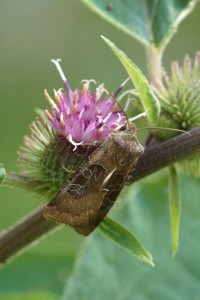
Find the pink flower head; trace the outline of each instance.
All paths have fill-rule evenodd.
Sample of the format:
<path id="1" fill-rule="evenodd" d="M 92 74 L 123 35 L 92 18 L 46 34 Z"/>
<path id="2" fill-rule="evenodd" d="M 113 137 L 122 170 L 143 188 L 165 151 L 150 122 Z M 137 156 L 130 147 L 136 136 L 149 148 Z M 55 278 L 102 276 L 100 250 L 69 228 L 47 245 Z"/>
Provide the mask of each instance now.
<path id="1" fill-rule="evenodd" d="M 126 118 L 124 113 L 120 108 L 118 104 L 114 99 L 121 90 L 127 81 L 127 80 L 122 84 L 120 86 L 113 95 L 109 97 L 108 93 L 102 84 L 96 87 L 96 91 L 93 93 L 89 90 L 91 81 L 96 84 L 95 80 L 84 80 L 82 90 L 76 89 L 72 91 L 64 74 L 59 63 L 61 60 L 52 60 L 56 66 L 64 82 L 67 92 L 63 92 L 62 90 L 54 91 L 56 103 L 52 100 L 45 89 L 45 95 L 52 108 L 50 112 L 46 110 L 46 113 L 49 119 L 57 133 L 65 137 L 70 143 L 74 145 L 74 151 L 78 145 L 93 144 L 100 141 L 109 135 L 113 130 L 117 131 L 126 124 Z M 106 96 L 102 99 L 102 94 L 106 94 Z"/>

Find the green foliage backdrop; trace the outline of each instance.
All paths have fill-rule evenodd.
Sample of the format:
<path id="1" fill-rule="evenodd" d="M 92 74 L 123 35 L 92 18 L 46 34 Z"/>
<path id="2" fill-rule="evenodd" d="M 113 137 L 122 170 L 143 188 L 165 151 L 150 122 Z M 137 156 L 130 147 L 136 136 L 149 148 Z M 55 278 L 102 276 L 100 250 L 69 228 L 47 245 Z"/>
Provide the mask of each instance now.
<path id="1" fill-rule="evenodd" d="M 123 49 L 134 62 L 146 73 L 144 49 L 134 40 L 130 41 L 130 36 L 124 34 L 103 21 L 85 7 L 80 1 L 66 0 L 55 1 L 51 0 L 35 1 L 26 0 L 12 1 L 2 0 L 0 6 L 0 34 L 1 38 L 0 53 L 0 76 L 1 80 L 0 121 L 0 154 L 1 160 L 9 170 L 13 170 L 16 163 L 17 151 L 22 143 L 22 136 L 28 132 L 28 126 L 35 116 L 33 109 L 37 107 L 46 107 L 43 91 L 45 87 L 51 92 L 54 88 L 59 89 L 63 85 L 49 60 L 53 58 L 61 58 L 63 67 L 72 87 L 76 87 L 82 79 L 93 78 L 100 82 L 105 82 L 108 90 L 112 91 L 125 79 L 127 75 L 119 63 L 100 37 L 101 34 L 109 38 L 118 45 L 122 45 Z M 117 277 L 115 283 L 113 278 L 110 283 L 115 285 L 105 289 L 105 299 L 111 299 L 110 290 L 117 292 L 121 283 L 122 291 L 119 299 L 129 299 L 126 295 L 133 292 L 137 300 L 143 299 L 147 296 L 156 297 L 164 299 L 188 299 L 191 295 L 197 298 L 200 292 L 199 286 L 198 251 L 199 247 L 198 234 L 200 228 L 198 220 L 199 202 L 195 195 L 198 191 L 198 182 L 183 178 L 185 201 L 183 201 L 183 212 L 181 232 L 180 252 L 175 260 L 170 257 L 170 235 L 168 223 L 166 187 L 166 181 L 159 186 L 156 182 L 158 178 L 156 174 L 151 180 L 155 180 L 152 190 L 144 189 L 145 183 L 138 191 L 134 186 L 137 197 L 133 202 L 133 225 L 143 242 L 147 244 L 155 257 L 155 263 L 159 266 L 150 271 L 150 267 L 145 266 L 127 254 L 116 248 L 109 242 L 105 242 L 105 246 L 101 244 L 101 239 L 96 232 L 94 239 L 90 237 L 85 247 L 92 243 L 94 247 L 89 251 L 95 251 L 103 265 L 98 274 L 90 273 L 92 283 L 91 291 L 97 300 L 103 286 L 97 286 L 98 275 L 108 281 L 104 275 L 106 271 L 103 267 L 111 261 L 115 269 L 111 271 L 111 276 Z M 0 296 L 2 300 L 15 299 L 59 299 L 63 289 L 64 282 L 71 272 L 77 252 L 84 239 L 68 228 L 64 228 L 49 237 L 24 254 L 11 264 L 0 271 Z M 169 45 L 164 57 L 165 67 L 172 60 L 181 59 L 186 52 L 193 56 L 196 50 L 200 49 L 199 37 L 200 31 L 199 21 L 200 5 L 198 4 L 194 12 L 183 22 L 178 33 Z M 42 203 L 28 193 L 0 188 L 0 229 L 2 231 Z M 81 299 L 79 290 L 85 283 L 86 278 L 84 264 L 78 267 L 85 280 L 74 288 L 74 281 L 78 275 L 77 271 L 67 285 L 66 295 L 70 295 L 69 299 Z M 99 253 L 102 246 L 106 255 L 113 255 L 114 261 Z M 146 272 L 145 282 L 139 282 L 141 272 Z M 116 258 L 123 256 L 126 263 L 122 265 Z M 137 283 L 132 287 L 132 277 L 139 278 Z M 151 280 L 154 280 L 155 286 L 150 292 Z M 123 210 L 132 202 L 128 198 Z M 158 215 L 161 210 L 163 205 L 163 215 Z M 93 262 L 93 271 L 98 270 Z M 176 271 L 179 276 L 173 277 Z M 126 278 L 131 277 L 126 284 Z M 170 287 L 167 294 L 166 287 Z M 83 249 L 82 256 L 86 255 Z M 190 194 L 194 195 L 191 200 Z"/>

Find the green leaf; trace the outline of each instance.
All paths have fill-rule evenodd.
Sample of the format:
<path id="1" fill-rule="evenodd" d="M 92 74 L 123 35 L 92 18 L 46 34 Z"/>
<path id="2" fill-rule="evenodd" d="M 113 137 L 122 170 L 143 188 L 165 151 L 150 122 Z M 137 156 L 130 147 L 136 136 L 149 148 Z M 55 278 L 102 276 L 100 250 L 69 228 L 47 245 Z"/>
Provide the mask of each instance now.
<path id="1" fill-rule="evenodd" d="M 154 265 L 151 254 L 147 251 L 139 241 L 130 231 L 123 227 L 122 226 L 122 225 L 107 217 L 101 223 L 99 227 L 101 233 L 114 242 L 118 245 L 122 247 L 122 248 L 138 258 L 140 260 L 153 266 L 155 266 Z"/>
<path id="2" fill-rule="evenodd" d="M 0 163 L 0 184 L 3 180 L 5 175 L 5 172 L 4 165 Z"/>
<path id="3" fill-rule="evenodd" d="M 174 257 L 176 253 L 178 248 L 179 239 L 179 235 L 180 215 L 180 211 L 181 201 L 179 187 L 178 176 L 176 170 L 174 166 L 170 166 L 169 169 L 169 193 L 169 204 L 170 214 L 172 242 L 172 253 Z"/>
<path id="4" fill-rule="evenodd" d="M 111 41 L 104 37 L 102 37 L 104 40 L 113 51 L 119 59 L 123 65 L 127 72 L 131 78 L 140 98 L 144 108 L 147 112 L 147 115 L 149 119 L 150 123 L 155 124 L 159 115 L 160 111 L 160 105 L 158 100 L 152 91 L 152 90 L 146 78 L 142 73 L 140 69 L 127 57 L 125 53 L 118 49 Z"/>
<path id="5" fill-rule="evenodd" d="M 113 24 L 113 25 L 129 34 L 144 44 L 148 45 L 154 43 L 158 47 L 167 43 L 168 40 L 172 37 L 181 21 L 192 11 L 197 0 L 147 0 L 128 0 L 124 1 L 114 0 L 110 1 L 104 0 L 82 0 L 87 6 L 97 13 L 107 21 Z"/>
<path id="6" fill-rule="evenodd" d="M 136 233 L 143 240 L 153 254 L 154 260 L 156 267 L 152 268 L 148 265 L 134 259 L 127 253 L 108 241 L 96 231 L 86 239 L 86 243 L 78 259 L 73 273 L 67 283 L 63 299 L 81 300 L 86 299 L 98 300 L 102 299 L 107 300 L 113 299 L 118 300 L 142 300 L 146 299 L 179 300 L 198 299 L 200 294 L 199 278 L 200 278 L 199 256 L 200 242 L 199 234 L 200 230 L 200 222 L 199 213 L 200 209 L 199 192 L 199 181 L 185 177 L 181 177 L 181 183 L 184 206 L 182 208 L 182 223 L 179 250 L 175 258 L 172 258 L 170 251 L 170 238 L 167 195 L 167 177 L 160 174 L 143 181 L 139 188 L 138 184 L 128 189 L 124 195 L 125 201 L 120 203 L 124 205 L 115 210 L 114 217 Z"/>

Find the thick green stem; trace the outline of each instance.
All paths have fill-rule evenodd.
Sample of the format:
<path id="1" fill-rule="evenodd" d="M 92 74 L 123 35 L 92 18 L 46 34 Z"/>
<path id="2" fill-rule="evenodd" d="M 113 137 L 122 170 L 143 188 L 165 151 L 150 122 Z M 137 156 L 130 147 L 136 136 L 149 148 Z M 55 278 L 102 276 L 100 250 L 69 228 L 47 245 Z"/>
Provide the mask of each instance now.
<path id="1" fill-rule="evenodd" d="M 148 76 L 151 83 L 152 84 L 156 86 L 158 81 L 161 80 L 162 70 L 162 53 L 156 48 L 154 44 L 151 44 L 146 47 L 146 56 L 147 64 Z"/>

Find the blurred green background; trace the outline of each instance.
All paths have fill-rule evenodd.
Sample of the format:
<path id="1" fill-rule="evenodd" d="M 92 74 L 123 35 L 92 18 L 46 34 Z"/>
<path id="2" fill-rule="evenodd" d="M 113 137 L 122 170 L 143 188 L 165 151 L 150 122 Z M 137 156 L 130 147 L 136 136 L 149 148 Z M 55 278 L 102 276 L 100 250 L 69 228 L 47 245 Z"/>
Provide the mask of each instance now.
<path id="1" fill-rule="evenodd" d="M 99 82 L 104 82 L 109 91 L 113 91 L 127 76 L 119 62 L 100 38 L 101 34 L 109 38 L 125 51 L 132 60 L 146 73 L 145 54 L 143 47 L 122 32 L 112 27 L 86 8 L 80 1 L 66 0 L 42 0 L 24 0 L 12 1 L 0 0 L 0 91 L 1 95 L 0 102 L 0 160 L 8 170 L 16 170 L 17 151 L 22 143 L 23 135 L 28 133 L 28 126 L 35 117 L 34 107 L 46 108 L 47 104 L 42 92 L 46 87 L 51 94 L 54 89 L 62 88 L 62 83 L 54 66 L 49 60 L 53 58 L 61 58 L 63 68 L 70 84 L 73 88 L 79 86 L 82 79 L 88 79 L 92 78 Z M 44 293 L 48 292 L 48 299 L 55 299 L 62 291 L 64 281 L 71 271 L 75 257 L 80 246 L 84 239 L 67 227 L 50 236 L 25 253 L 5 268 L 0 271 L 0 299 L 7 299 L 6 295 L 30 292 L 34 291 L 38 296 L 32 299 L 44 299 Z M 167 69 L 171 60 L 181 60 L 186 52 L 193 58 L 196 50 L 200 50 L 200 22 L 199 18 L 200 12 L 200 2 L 194 11 L 181 25 L 178 32 L 167 47 L 164 58 L 164 65 Z M 40 205 L 40 201 L 31 194 L 18 190 L 11 190 L 4 188 L 0 188 L 0 230 L 3 230 Z"/>

